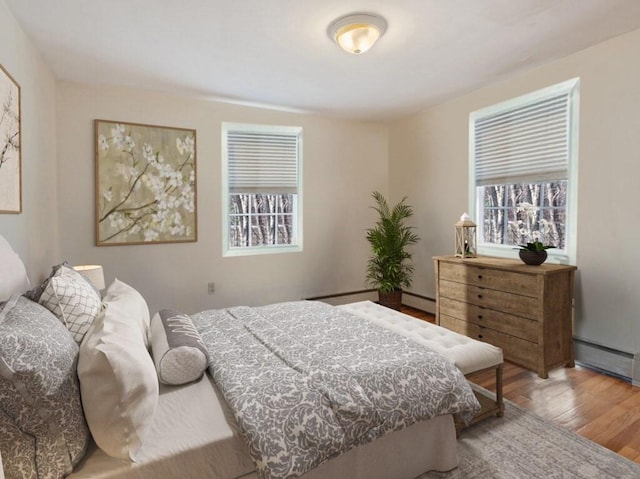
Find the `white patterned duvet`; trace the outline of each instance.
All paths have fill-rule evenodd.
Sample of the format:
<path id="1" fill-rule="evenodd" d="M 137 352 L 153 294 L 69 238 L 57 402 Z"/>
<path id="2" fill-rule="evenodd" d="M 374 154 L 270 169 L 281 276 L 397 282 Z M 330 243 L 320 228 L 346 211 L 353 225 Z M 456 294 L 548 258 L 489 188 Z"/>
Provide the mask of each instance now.
<path id="1" fill-rule="evenodd" d="M 464 376 L 450 361 L 404 337 L 369 323 L 338 308 L 320 302 L 300 301 L 253 308 L 243 307 L 206 311 L 192 316 L 193 322 L 207 345 L 210 355 L 210 372 L 232 410 L 255 463 L 258 476 L 262 479 L 293 478 L 344 452 L 390 433 L 434 417 L 457 414 L 465 420 L 471 420 L 480 407 Z"/>

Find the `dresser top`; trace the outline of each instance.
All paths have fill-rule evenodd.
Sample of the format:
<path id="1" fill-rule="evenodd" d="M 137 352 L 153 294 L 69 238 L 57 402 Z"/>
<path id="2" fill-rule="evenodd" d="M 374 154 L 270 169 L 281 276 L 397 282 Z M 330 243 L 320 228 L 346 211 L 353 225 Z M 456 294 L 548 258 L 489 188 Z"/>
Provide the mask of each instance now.
<path id="1" fill-rule="evenodd" d="M 488 256 L 479 256 L 475 258 L 462 258 L 451 255 L 447 256 L 434 256 L 433 259 L 439 261 L 443 261 L 481 267 L 488 267 L 531 274 L 551 274 L 561 272 L 577 270 L 577 266 L 549 263 L 545 263 L 535 266 L 525 264 L 518 259 L 494 257 Z"/>

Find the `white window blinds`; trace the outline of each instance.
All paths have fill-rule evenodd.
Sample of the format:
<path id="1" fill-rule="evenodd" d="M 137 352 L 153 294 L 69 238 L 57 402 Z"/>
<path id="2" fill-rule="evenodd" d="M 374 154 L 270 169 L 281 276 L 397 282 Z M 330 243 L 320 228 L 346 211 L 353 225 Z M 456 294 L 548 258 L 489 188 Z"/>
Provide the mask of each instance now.
<path id="1" fill-rule="evenodd" d="M 273 129 L 265 127 L 258 131 L 248 128 L 229 126 L 226 130 L 226 145 L 228 184 L 230 192 L 239 193 L 265 193 L 296 194 L 298 190 L 298 164 L 301 129 L 295 128 L 273 127 Z"/>
<path id="2" fill-rule="evenodd" d="M 545 95 L 536 94 L 533 99 L 518 102 L 517 106 L 497 108 L 490 111 L 482 110 L 471 115 L 472 141 L 472 154 L 475 158 L 475 174 L 476 186 L 512 183 L 531 183 L 543 181 L 566 179 L 568 175 L 569 155 L 569 139 L 571 90 L 565 90 Z"/>

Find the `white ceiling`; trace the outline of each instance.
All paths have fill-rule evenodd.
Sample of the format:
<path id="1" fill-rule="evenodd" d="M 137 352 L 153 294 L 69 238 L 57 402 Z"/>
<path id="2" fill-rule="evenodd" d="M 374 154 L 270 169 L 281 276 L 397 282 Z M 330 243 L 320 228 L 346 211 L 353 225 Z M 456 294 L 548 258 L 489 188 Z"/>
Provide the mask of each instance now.
<path id="1" fill-rule="evenodd" d="M 502 78 L 567 55 L 626 32 L 640 28 L 640 0 L 171 0 L 4 0 L 58 78 L 86 83 L 130 86 L 361 119 L 384 120 L 420 111 L 428 106 Z M 326 28 L 337 17 L 362 11 L 380 14 L 388 21 L 388 30 L 371 51 L 357 57 L 343 52 L 327 37 Z"/>

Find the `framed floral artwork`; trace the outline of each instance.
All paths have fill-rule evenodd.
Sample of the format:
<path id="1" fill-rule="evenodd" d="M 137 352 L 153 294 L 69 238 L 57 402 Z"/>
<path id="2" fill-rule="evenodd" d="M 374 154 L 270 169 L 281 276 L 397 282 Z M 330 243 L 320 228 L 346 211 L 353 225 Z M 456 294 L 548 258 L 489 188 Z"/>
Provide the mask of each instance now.
<path id="1" fill-rule="evenodd" d="M 96 242 L 97 246 L 189 242 L 197 241 L 196 162 L 196 130 L 101 120 L 95 120 Z"/>
<path id="2" fill-rule="evenodd" d="M 0 64 L 0 100 L 1 104 L 0 119 L 0 213 L 12 213 L 17 214 L 22 212 L 21 161 L 21 108 L 20 87 L 3 66 Z"/>

